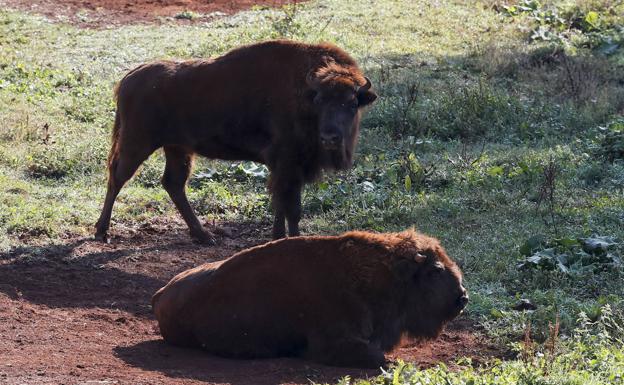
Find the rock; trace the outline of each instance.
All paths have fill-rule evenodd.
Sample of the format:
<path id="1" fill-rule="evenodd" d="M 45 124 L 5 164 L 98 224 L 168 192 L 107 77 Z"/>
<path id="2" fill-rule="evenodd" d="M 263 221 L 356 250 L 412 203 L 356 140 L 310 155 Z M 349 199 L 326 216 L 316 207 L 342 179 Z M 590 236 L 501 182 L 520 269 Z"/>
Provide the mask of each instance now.
<path id="1" fill-rule="evenodd" d="M 512 307 L 513 310 L 520 311 L 528 311 L 528 310 L 532 311 L 537 309 L 537 306 L 532 303 L 529 299 L 520 299 L 520 301 Z"/>

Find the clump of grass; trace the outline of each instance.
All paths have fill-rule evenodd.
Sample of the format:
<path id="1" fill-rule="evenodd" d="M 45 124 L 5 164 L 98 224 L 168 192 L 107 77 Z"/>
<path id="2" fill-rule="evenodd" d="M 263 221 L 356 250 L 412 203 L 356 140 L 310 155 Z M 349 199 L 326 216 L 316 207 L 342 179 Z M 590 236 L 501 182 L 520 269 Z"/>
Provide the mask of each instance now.
<path id="1" fill-rule="evenodd" d="M 494 139 L 507 136 L 507 131 L 515 131 L 527 114 L 528 108 L 517 99 L 497 91 L 480 81 L 477 85 L 468 86 L 457 89 L 451 87 L 443 94 L 439 103 L 432 113 L 439 127 L 436 133 L 444 139 L 456 138 L 471 141 L 477 141 L 485 138 Z"/>
<path id="2" fill-rule="evenodd" d="M 106 150 L 103 142 L 97 147 L 86 141 L 82 141 L 74 143 L 68 143 L 64 138 L 59 138 L 58 141 L 51 143 L 42 142 L 31 145 L 25 159 L 23 160 L 23 164 L 28 175 L 33 178 L 56 179 L 61 179 L 65 178 L 76 179 L 96 173 L 104 171 L 105 167 L 105 158 Z"/>

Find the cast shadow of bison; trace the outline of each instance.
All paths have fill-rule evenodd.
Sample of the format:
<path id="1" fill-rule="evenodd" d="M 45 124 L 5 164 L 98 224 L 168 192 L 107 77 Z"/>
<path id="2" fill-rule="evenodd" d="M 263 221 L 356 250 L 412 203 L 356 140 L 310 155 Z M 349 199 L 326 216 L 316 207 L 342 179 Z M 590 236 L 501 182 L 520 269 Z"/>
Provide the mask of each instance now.
<path id="1" fill-rule="evenodd" d="M 77 308 L 114 308 L 140 315 L 147 315 L 150 311 L 147 303 L 153 291 L 163 284 L 161 280 L 138 273 L 127 272 L 106 266 L 108 262 L 115 261 L 130 257 L 136 253 L 137 249 L 129 249 L 98 251 L 87 253 L 78 258 L 73 258 L 73 254 L 76 249 L 88 244 L 86 239 L 81 239 L 69 244 L 38 247 L 23 247 L 12 250 L 4 259 L 11 259 L 10 263 L 0 265 L 0 290 L 12 299 L 22 298 L 30 302 L 56 308 L 72 307 Z M 149 251 L 149 247 L 140 251 Z"/>
<path id="2" fill-rule="evenodd" d="M 200 245 L 187 242 L 184 229 L 169 225 L 135 232 L 132 238 L 125 235 L 109 244 L 103 244 L 88 238 L 73 239 L 64 244 L 18 247 L 0 255 L 0 292 L 14 300 L 21 298 L 29 302 L 55 308 L 90 308 L 117 309 L 151 319 L 150 299 L 154 292 L 165 284 L 172 276 L 192 266 L 208 261 L 221 259 L 244 247 L 249 246 L 266 238 L 265 229 L 260 223 L 224 223 L 236 233 L 234 238 L 220 239 L 220 246 L 208 249 Z"/>
<path id="3" fill-rule="evenodd" d="M 181 348 L 170 345 L 161 340 L 152 340 L 125 347 L 114 347 L 115 356 L 131 366 L 146 370 L 159 372 L 168 377 L 189 379 L 219 384 L 224 383 L 235 385 L 246 385 L 251 383 L 257 385 L 270 385 L 288 383 L 336 383 L 338 379 L 348 375 L 354 378 L 361 378 L 370 377 L 380 374 L 379 370 L 349 369 L 325 366 L 300 359 L 290 358 L 239 360 L 223 358 L 208 354 L 200 350 Z"/>

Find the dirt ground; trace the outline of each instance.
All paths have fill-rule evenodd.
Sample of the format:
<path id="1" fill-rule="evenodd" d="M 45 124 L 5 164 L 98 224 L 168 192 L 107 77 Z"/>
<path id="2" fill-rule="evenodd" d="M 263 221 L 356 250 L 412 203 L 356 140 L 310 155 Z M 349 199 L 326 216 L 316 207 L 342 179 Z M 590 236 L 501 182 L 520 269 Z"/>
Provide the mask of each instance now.
<path id="1" fill-rule="evenodd" d="M 102 28 L 126 24 L 149 23 L 159 23 L 165 21 L 175 21 L 181 23 L 188 23 L 205 21 L 228 14 L 232 14 L 256 6 L 278 7 L 287 4 L 301 3 L 301 0 L 0 0 L 0 5 L 44 15 L 53 20 L 67 22 L 85 27 Z M 184 11 L 190 11 L 195 13 L 194 17 L 190 20 L 181 16 Z"/>
<path id="2" fill-rule="evenodd" d="M 116 227 L 110 244 L 97 243 L 88 238 L 68 238 L 63 244 L 18 248 L 0 258 L 0 384 L 142 384 L 307 384 L 310 380 L 330 383 L 346 375 L 361 377 L 378 375 L 380 371 L 366 371 L 327 367 L 296 359 L 234 360 L 218 358 L 197 350 L 177 348 L 165 344 L 161 338 L 149 305 L 152 294 L 178 272 L 204 262 L 220 260 L 243 248 L 268 240 L 270 233 L 270 224 L 246 223 L 221 223 L 217 246 L 207 247 L 192 243 L 181 222 L 151 224 L 138 229 L 125 229 Z M 406 345 L 387 357 L 415 362 L 424 368 L 440 361 L 452 365 L 452 361 L 461 356 L 472 357 L 477 364 L 490 357 L 502 355 L 467 320 L 460 317 L 433 343 L 422 345 Z"/>

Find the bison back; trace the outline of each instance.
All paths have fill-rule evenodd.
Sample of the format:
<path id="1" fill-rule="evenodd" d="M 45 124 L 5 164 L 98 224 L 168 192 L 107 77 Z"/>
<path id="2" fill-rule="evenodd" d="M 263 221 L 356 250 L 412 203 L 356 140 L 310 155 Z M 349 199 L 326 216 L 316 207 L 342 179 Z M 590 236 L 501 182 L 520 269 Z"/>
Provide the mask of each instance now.
<path id="1" fill-rule="evenodd" d="M 246 250 L 232 257 L 217 270 L 198 268 L 181 274 L 154 296 L 154 308 L 164 338 L 172 344 L 198 346 L 214 354 L 227 357 L 252 358 L 287 356 L 298 356 L 318 343 L 315 340 L 340 337 L 344 330 L 360 329 L 365 310 L 355 303 L 354 294 L 344 287 L 344 270 L 334 242 L 309 242 L 301 238 L 291 238 Z"/>

